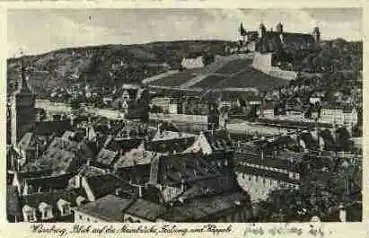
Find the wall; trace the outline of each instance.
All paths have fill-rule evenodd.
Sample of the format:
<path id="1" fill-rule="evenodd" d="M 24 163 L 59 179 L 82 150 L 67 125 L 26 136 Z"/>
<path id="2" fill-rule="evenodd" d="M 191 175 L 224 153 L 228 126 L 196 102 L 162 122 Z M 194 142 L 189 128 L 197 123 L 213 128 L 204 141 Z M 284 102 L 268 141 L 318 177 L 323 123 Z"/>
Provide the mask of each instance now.
<path id="1" fill-rule="evenodd" d="M 150 120 L 167 121 L 175 123 L 178 123 L 180 126 L 184 124 L 187 124 L 194 128 L 198 128 L 200 129 L 205 127 L 203 126 L 207 126 L 208 120 L 208 116 L 202 115 L 196 115 L 178 114 L 174 114 L 154 113 L 150 113 L 149 116 Z"/>
<path id="2" fill-rule="evenodd" d="M 249 193 L 252 203 L 255 202 L 268 198 L 268 194 L 273 190 L 281 188 L 283 184 L 283 182 L 272 179 L 254 175 L 241 173 L 236 172 L 239 185 L 246 191 Z M 285 183 L 285 185 L 290 186 L 293 184 L 289 184 Z"/>
<path id="3" fill-rule="evenodd" d="M 170 186 L 166 186 L 163 190 L 162 192 L 164 200 L 167 202 L 167 201 L 171 201 L 172 199 L 176 197 L 184 191 L 182 189 L 179 184 L 179 187 Z"/>
<path id="4" fill-rule="evenodd" d="M 124 223 L 146 223 L 153 222 L 145 219 L 144 219 L 128 214 L 124 214 Z M 133 221 L 130 221 L 131 220 Z"/>
<path id="5" fill-rule="evenodd" d="M 84 223 L 89 222 L 93 223 L 102 222 L 107 222 L 103 220 L 93 216 L 89 215 L 88 215 L 77 210 L 75 210 L 74 213 L 74 222 L 77 223 Z"/>
<path id="6" fill-rule="evenodd" d="M 260 71 L 273 77 L 289 80 L 293 80 L 297 78 L 297 73 L 293 71 L 286 71 L 282 70 L 278 67 L 272 66 L 272 53 L 263 54 L 257 53 L 255 53 L 254 58 L 252 65 L 255 69 L 260 70 Z"/>
<path id="7" fill-rule="evenodd" d="M 265 54 L 255 53 L 252 65 L 254 68 L 259 70 L 265 73 L 268 73 L 271 68 L 272 64 L 272 54 L 270 53 Z"/>
<path id="8" fill-rule="evenodd" d="M 217 222 L 245 222 L 249 221 L 252 215 L 252 213 L 251 209 L 246 206 L 242 207 L 237 208 L 233 211 L 225 215 L 220 217 Z"/>
<path id="9" fill-rule="evenodd" d="M 67 105 L 69 104 L 62 103 L 52 102 L 48 100 L 37 99 L 35 105 L 36 108 L 41 108 L 45 110 L 45 111 L 54 112 L 61 112 L 70 113 L 72 110 L 71 106 Z"/>

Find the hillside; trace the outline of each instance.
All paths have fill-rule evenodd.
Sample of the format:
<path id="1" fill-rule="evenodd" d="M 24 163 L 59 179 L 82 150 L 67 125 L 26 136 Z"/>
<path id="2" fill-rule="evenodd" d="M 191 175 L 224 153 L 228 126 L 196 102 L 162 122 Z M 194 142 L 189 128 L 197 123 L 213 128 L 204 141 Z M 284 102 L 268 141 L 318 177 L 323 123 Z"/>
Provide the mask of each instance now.
<path id="1" fill-rule="evenodd" d="M 27 56 L 23 56 L 27 65 L 27 73 L 29 77 L 29 83 L 33 90 L 41 97 L 47 96 L 53 91 L 58 89 L 63 90 L 70 90 L 75 87 L 82 88 L 86 83 L 92 88 L 112 88 L 120 85 L 124 83 L 140 83 L 143 79 L 171 69 L 175 69 L 179 68 L 182 57 L 190 54 L 194 54 L 206 52 L 213 55 L 218 54 L 223 54 L 224 46 L 228 42 L 222 41 L 212 41 L 185 41 L 163 42 L 156 42 L 138 45 L 108 45 L 92 47 L 86 47 L 62 49 L 39 55 Z M 15 81 L 20 75 L 20 62 L 21 58 L 10 58 L 7 63 L 8 92 L 14 91 L 15 86 Z"/>

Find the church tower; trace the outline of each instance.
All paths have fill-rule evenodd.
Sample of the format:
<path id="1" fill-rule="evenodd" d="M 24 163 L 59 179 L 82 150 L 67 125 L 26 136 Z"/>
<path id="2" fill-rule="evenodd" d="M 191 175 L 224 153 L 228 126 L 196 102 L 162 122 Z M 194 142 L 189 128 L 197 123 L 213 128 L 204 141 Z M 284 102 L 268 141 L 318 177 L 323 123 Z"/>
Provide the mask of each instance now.
<path id="1" fill-rule="evenodd" d="M 26 69 L 24 64 L 24 60 L 22 58 L 21 71 L 21 76 L 17 83 L 17 89 L 12 95 L 10 101 L 11 110 L 10 114 L 11 130 L 11 143 L 16 144 L 23 135 L 27 132 L 33 129 L 35 122 L 36 113 L 35 108 L 35 96 L 30 89 L 27 82 L 26 75 Z"/>
<path id="2" fill-rule="evenodd" d="M 314 27 L 313 33 L 312 34 L 314 38 L 316 45 L 319 45 L 320 43 L 320 31 L 318 27 Z"/>
<path id="3" fill-rule="evenodd" d="M 258 33 L 259 38 L 263 38 L 266 32 L 266 28 L 264 24 L 262 22 L 259 26 Z"/>

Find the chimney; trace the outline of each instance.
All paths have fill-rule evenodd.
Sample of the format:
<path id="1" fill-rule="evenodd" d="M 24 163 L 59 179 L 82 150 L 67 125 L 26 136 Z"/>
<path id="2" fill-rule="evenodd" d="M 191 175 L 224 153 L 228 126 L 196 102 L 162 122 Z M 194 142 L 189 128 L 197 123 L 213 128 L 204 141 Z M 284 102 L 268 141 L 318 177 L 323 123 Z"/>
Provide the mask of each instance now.
<path id="1" fill-rule="evenodd" d="M 262 148 L 261 150 L 261 160 L 265 159 L 264 158 L 264 152 Z"/>
<path id="2" fill-rule="evenodd" d="M 181 191 L 184 192 L 185 190 L 185 181 L 182 177 L 181 182 Z"/>
<path id="3" fill-rule="evenodd" d="M 80 174 L 77 174 L 74 179 L 75 185 L 74 184 L 75 188 L 80 188 L 81 187 L 81 183 L 82 177 Z"/>
<path id="4" fill-rule="evenodd" d="M 346 222 L 346 216 L 347 218 L 346 210 L 342 202 L 339 207 L 339 218 L 341 222 Z"/>
<path id="5" fill-rule="evenodd" d="M 139 190 L 139 195 L 138 193 L 139 198 L 142 198 L 143 194 L 142 193 L 142 186 L 138 186 Z"/>

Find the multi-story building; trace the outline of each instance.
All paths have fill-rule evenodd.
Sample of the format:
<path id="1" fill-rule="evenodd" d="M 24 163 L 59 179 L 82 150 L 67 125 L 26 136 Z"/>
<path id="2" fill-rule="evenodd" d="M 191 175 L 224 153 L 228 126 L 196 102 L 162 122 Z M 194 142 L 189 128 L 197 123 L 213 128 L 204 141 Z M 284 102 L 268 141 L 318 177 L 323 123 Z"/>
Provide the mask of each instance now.
<path id="1" fill-rule="evenodd" d="M 7 126 L 10 127 L 10 139 L 12 144 L 16 144 L 19 139 L 23 136 L 23 134 L 32 130 L 34 126 L 36 118 L 35 99 L 35 95 L 30 89 L 27 82 L 26 71 L 25 65 L 22 60 L 21 71 L 21 76 L 17 84 L 17 91 L 13 92 L 9 99 L 8 108 L 10 119 L 10 124 Z"/>
<path id="2" fill-rule="evenodd" d="M 319 121 L 319 122 L 326 123 L 339 126 L 344 126 L 348 128 L 351 128 L 358 124 L 358 113 L 355 107 L 349 106 L 323 106 L 321 110 Z"/>

